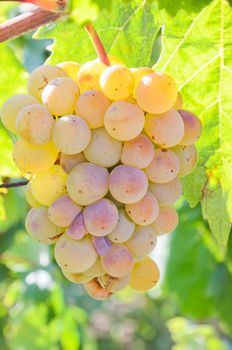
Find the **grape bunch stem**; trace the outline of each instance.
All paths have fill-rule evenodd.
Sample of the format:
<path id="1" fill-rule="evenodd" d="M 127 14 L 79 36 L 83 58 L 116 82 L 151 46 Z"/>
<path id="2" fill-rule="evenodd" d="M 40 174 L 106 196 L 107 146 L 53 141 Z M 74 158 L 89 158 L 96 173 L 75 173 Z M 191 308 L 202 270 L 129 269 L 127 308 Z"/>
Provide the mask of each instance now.
<path id="1" fill-rule="evenodd" d="M 87 23 L 85 26 L 85 28 L 88 33 L 90 37 L 94 47 L 96 51 L 101 62 L 108 66 L 110 66 L 110 62 L 109 60 L 106 52 L 100 38 L 95 29 L 91 23 Z"/>
<path id="2" fill-rule="evenodd" d="M 22 181 L 13 182 L 5 183 L 1 184 L 0 187 L 1 188 L 6 188 L 19 187 L 27 185 L 27 183 L 30 181 L 26 180 L 22 180 Z"/>

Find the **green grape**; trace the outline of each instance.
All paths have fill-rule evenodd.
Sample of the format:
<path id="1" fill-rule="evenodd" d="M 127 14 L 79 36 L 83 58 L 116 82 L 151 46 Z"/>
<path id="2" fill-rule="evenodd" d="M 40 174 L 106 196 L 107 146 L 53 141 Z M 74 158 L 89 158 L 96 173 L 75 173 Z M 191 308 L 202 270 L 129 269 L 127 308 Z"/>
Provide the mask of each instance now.
<path id="1" fill-rule="evenodd" d="M 82 208 L 82 207 L 73 202 L 68 195 L 64 194 L 54 201 L 50 206 L 48 210 L 48 214 L 51 221 L 58 226 L 64 227 L 68 227 L 73 221 L 77 215 L 81 212 Z"/>
<path id="2" fill-rule="evenodd" d="M 118 163 L 120 160 L 122 149 L 122 143 L 119 141 L 114 139 L 108 134 L 104 128 L 99 128 L 92 131 L 92 138 L 88 146 L 84 151 L 85 156 L 88 161 L 104 167 L 111 167 Z"/>
<path id="3" fill-rule="evenodd" d="M 104 115 L 111 103 L 109 99 L 100 91 L 93 89 L 91 90 L 86 91 L 80 95 L 77 101 L 76 108 L 76 114 L 86 121 L 89 126 L 91 129 L 95 129 L 104 126 Z"/>
<path id="4" fill-rule="evenodd" d="M 118 216 L 119 216 L 117 208 L 114 203 L 107 199 L 102 199 L 84 208 L 83 213 L 85 226 L 88 232 L 95 236 L 104 236 L 108 234 L 116 227 L 118 220 Z"/>
<path id="5" fill-rule="evenodd" d="M 88 295 L 97 300 L 105 300 L 110 298 L 113 294 L 113 293 L 106 290 L 107 289 L 102 288 L 98 280 L 97 279 L 93 279 L 93 280 L 85 284 L 84 285 L 85 291 L 86 291 Z"/>
<path id="6" fill-rule="evenodd" d="M 89 236 L 84 237 L 80 240 L 74 240 L 69 237 L 64 233 L 58 240 L 55 246 L 54 252 L 56 261 L 59 266 L 60 266 L 62 270 L 66 270 L 75 273 L 81 273 L 87 270 L 92 267 L 95 263 L 97 259 L 97 254 L 92 244 Z"/>
<path id="7" fill-rule="evenodd" d="M 179 178 L 175 178 L 169 182 L 162 184 L 154 183 L 150 183 L 149 186 L 149 191 L 154 194 L 158 201 L 161 207 L 162 206 L 168 206 L 173 204 L 178 200 L 182 193 L 182 186 L 181 182 Z"/>
<path id="8" fill-rule="evenodd" d="M 191 145 L 195 143 L 200 136 L 202 132 L 202 128 L 200 120 L 196 115 L 189 111 L 183 110 L 178 110 L 178 111 L 182 118 L 184 123 L 184 135 L 183 137 L 179 143 L 181 145 Z"/>
<path id="9" fill-rule="evenodd" d="M 80 89 L 82 93 L 88 90 L 94 89 L 95 90 L 101 90 L 100 87 L 100 76 L 107 66 L 103 63 L 98 60 L 92 60 L 94 61 L 85 62 L 87 63 L 83 64 L 78 73 L 77 78 L 77 82 Z"/>
<path id="10" fill-rule="evenodd" d="M 114 198 L 120 202 L 125 203 L 134 203 L 140 200 L 146 194 L 148 187 L 148 182 L 146 174 L 142 170 L 132 167 L 124 165 L 119 165 L 112 170 L 110 174 L 109 181 L 109 188 L 111 193 Z"/>
<path id="11" fill-rule="evenodd" d="M 136 203 L 128 204 L 125 205 L 125 208 L 128 215 L 131 219 L 133 221 L 138 225 L 139 225 L 143 226 L 148 225 L 155 221 L 158 215 L 159 211 L 159 205 L 158 201 L 155 196 L 151 193 L 147 192 L 143 198 L 137 202 Z"/>
<path id="12" fill-rule="evenodd" d="M 68 74 L 69 77 L 75 81 L 77 81 L 77 75 L 81 67 L 80 63 L 68 61 L 66 62 L 62 62 L 56 65 L 59 67 Z"/>
<path id="13" fill-rule="evenodd" d="M 140 67 L 138 68 L 131 68 L 130 70 L 132 73 L 134 80 L 134 88 L 135 90 L 137 86 L 141 79 L 145 76 L 150 74 L 154 72 L 154 70 L 152 68 L 148 67 Z"/>
<path id="14" fill-rule="evenodd" d="M 112 100 L 118 100 L 125 99 L 133 92 L 134 84 L 133 75 L 130 70 L 126 67 L 122 65 L 111 65 L 105 69 L 101 75 L 100 80 L 100 85 L 103 92 L 106 96 Z"/>
<path id="15" fill-rule="evenodd" d="M 109 176 L 108 171 L 104 168 L 94 164 L 88 162 L 79 164 L 73 168 L 70 172 L 68 176 L 67 183 L 67 190 L 69 195 L 73 201 L 80 205 L 88 205 L 93 203 L 102 198 L 107 194 L 109 187 L 108 183 L 109 181 Z"/>
<path id="16" fill-rule="evenodd" d="M 91 138 L 91 134 L 90 129 L 86 122 L 80 118 L 74 115 L 68 115 L 60 118 L 56 121 L 52 131 L 52 139 L 55 145 L 62 153 L 69 154 L 76 154 L 81 152 L 87 147 L 89 143 Z"/>
<path id="17" fill-rule="evenodd" d="M 106 130 L 112 137 L 120 141 L 126 141 L 131 140 L 138 136 L 142 131 L 144 126 L 145 120 L 144 114 L 140 107 L 136 105 L 129 102 L 121 101 L 117 101 L 112 103 L 110 107 L 107 110 L 105 114 L 104 122 Z"/>
<path id="18" fill-rule="evenodd" d="M 126 243 L 126 245 L 129 250 L 134 257 L 143 257 L 152 252 L 152 251 L 155 247 L 157 242 L 157 237 L 154 229 L 151 225 L 149 226 L 137 226 L 131 238 Z"/>
<path id="19" fill-rule="evenodd" d="M 153 142 L 157 144 L 161 147 L 166 148 L 172 147 L 178 144 L 182 139 L 184 135 L 184 124 L 180 114 L 174 109 L 170 109 L 170 110 L 164 113 L 158 115 L 148 114 L 146 116 L 145 125 L 144 129 L 147 134 Z"/>
<path id="20" fill-rule="evenodd" d="M 67 77 L 67 73 L 62 69 L 60 67 L 49 65 L 42 65 L 38 67 L 30 74 L 27 87 L 28 87 L 28 92 L 39 100 L 41 100 L 42 96 L 42 93 L 47 84 L 51 81 L 59 77 Z"/>
<path id="21" fill-rule="evenodd" d="M 130 275 L 125 276 L 120 278 L 113 277 L 107 274 L 104 274 L 98 278 L 98 280 L 103 289 L 104 289 L 112 293 L 114 293 L 123 289 L 127 287 L 129 283 L 130 279 Z"/>
<path id="22" fill-rule="evenodd" d="M 178 110 L 182 108 L 183 104 L 183 100 L 181 95 L 179 91 L 177 97 L 175 104 L 173 106 L 174 109 Z"/>
<path id="23" fill-rule="evenodd" d="M 115 228 L 108 234 L 108 238 L 113 242 L 117 243 L 121 243 L 126 241 L 129 240 L 133 233 L 135 229 L 135 223 L 132 222 L 127 215 L 124 209 L 120 209 L 119 211 L 119 215 L 118 222 Z"/>
<path id="24" fill-rule="evenodd" d="M 45 107 L 39 104 L 30 104 L 32 105 L 25 106 L 19 113 L 16 120 L 16 126 L 18 134 L 25 140 L 33 144 L 41 145 L 46 144 L 50 141 L 51 136 L 51 132 L 54 122 L 52 115 L 49 113 Z"/>
<path id="25" fill-rule="evenodd" d="M 154 72 L 150 74 L 143 77 L 138 84 L 135 93 L 136 99 L 139 106 L 145 111 L 151 113 L 158 114 L 167 112 L 174 105 L 177 98 L 178 93 L 176 84 L 173 78 L 168 75 L 162 73 Z"/>
<path id="26" fill-rule="evenodd" d="M 24 190 L 24 194 L 27 202 L 31 207 L 36 208 L 40 206 L 40 204 L 34 197 L 31 191 L 31 182 L 27 182 L 29 183 L 25 186 Z"/>
<path id="27" fill-rule="evenodd" d="M 106 273 L 114 277 L 123 277 L 129 274 L 133 268 L 134 264 L 133 256 L 132 255 L 129 251 L 127 247 L 121 244 L 116 244 L 118 245 L 113 245 L 111 250 L 104 256 L 101 257 L 101 260 L 102 266 Z"/>
<path id="28" fill-rule="evenodd" d="M 130 280 L 130 286 L 134 289 L 140 291 L 146 291 L 154 287 L 158 282 L 160 278 L 160 274 L 159 269 L 157 265 L 151 258 L 147 257 L 144 258 L 144 259 L 136 263 L 131 273 Z"/>
<path id="29" fill-rule="evenodd" d="M 55 147 L 51 142 L 45 145 L 34 145 L 24 140 L 20 139 L 14 144 L 13 154 L 13 158 L 17 167 L 24 173 L 30 173 L 34 174 L 43 172 L 50 168 L 55 162 L 57 158 L 58 151 Z"/>
<path id="30" fill-rule="evenodd" d="M 189 175 L 194 169 L 197 163 L 197 151 L 195 145 L 192 145 L 188 146 L 177 146 L 172 149 L 174 153 L 175 153 L 179 160 L 180 167 L 179 169 L 178 176 L 182 176 L 181 177 Z"/>
<path id="31" fill-rule="evenodd" d="M 47 244 L 51 244 L 55 243 L 58 238 L 63 232 L 62 228 L 58 227 L 50 221 L 49 217 L 48 216 L 48 211 L 46 207 L 41 206 L 41 207 L 36 208 L 32 208 L 28 213 L 26 217 L 25 224 L 26 229 L 29 235 L 35 240 L 42 243 Z"/>
<path id="32" fill-rule="evenodd" d="M 66 187 L 67 175 L 64 171 L 60 165 L 54 165 L 49 169 L 42 173 L 38 174 L 32 179 L 31 184 L 31 190 L 33 195 L 37 201 L 46 206 L 50 206 L 56 199 L 66 192 Z"/>
<path id="33" fill-rule="evenodd" d="M 158 217 L 152 225 L 153 229 L 154 228 L 157 235 L 161 235 L 173 232 L 177 226 L 178 224 L 178 215 L 174 207 L 161 207 L 159 213 Z"/>
<path id="34" fill-rule="evenodd" d="M 70 78 L 66 77 L 57 78 L 49 82 L 44 89 L 42 93 L 42 99 L 43 103 L 53 115 L 57 116 L 61 116 L 74 113 L 77 100 L 79 93 L 79 89 L 76 83 Z"/>
<path id="35" fill-rule="evenodd" d="M 179 171 L 180 167 L 179 160 L 175 153 L 170 150 L 158 149 L 156 149 L 155 152 L 153 160 L 145 170 L 146 175 L 147 174 L 148 178 L 151 182 L 160 183 L 166 183 L 174 179 L 177 175 Z"/>
<path id="36" fill-rule="evenodd" d="M 6 128 L 11 132 L 17 134 L 16 123 L 16 119 L 18 114 L 24 107 L 29 105 L 38 103 L 37 99 L 33 96 L 24 94 L 19 94 L 9 98 L 3 105 L 0 112 L 2 122 L 5 127 Z"/>
<path id="37" fill-rule="evenodd" d="M 133 167 L 144 168 L 148 166 L 151 162 L 154 156 L 154 147 L 152 143 L 149 138 L 145 135 L 141 134 L 132 140 L 124 143 L 122 150 L 121 160 L 123 164 L 133 166 Z"/>

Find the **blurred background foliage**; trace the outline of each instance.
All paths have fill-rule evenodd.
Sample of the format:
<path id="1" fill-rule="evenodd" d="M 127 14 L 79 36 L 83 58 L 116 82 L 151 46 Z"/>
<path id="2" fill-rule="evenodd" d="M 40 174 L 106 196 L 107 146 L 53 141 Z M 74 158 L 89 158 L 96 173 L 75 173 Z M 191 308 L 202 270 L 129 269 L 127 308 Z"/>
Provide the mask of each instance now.
<path id="1" fill-rule="evenodd" d="M 0 192 L 0 201 L 4 200 L 4 206 L 0 211 L 0 302 L 0 350 L 122 350 L 126 348 L 136 350 L 232 350 L 232 237 L 227 248 L 219 247 L 202 216 L 200 206 L 190 209 L 183 199 L 178 204 L 180 222 L 177 230 L 169 237 L 161 237 L 153 256 L 161 267 L 162 279 L 158 287 L 147 294 L 136 293 L 128 288 L 108 301 L 100 302 L 90 299 L 81 287 L 70 283 L 63 278 L 54 261 L 52 249 L 31 240 L 24 230 L 24 219 L 28 208 L 24 198 L 22 189 L 13 189 Z M 29 72 L 45 61 L 49 54 L 46 48 L 51 42 L 50 40 L 33 40 L 31 34 L 27 34 L 6 44 L 0 44 L 0 51 L 11 64 L 12 73 L 15 65 L 22 65 Z M 0 174 L 4 182 L 8 176 L 16 177 L 17 173 L 10 158 L 11 140 L 1 126 L 0 131 Z M 16 84 L 21 89 L 26 77 L 24 70 L 18 69 L 12 82 L 11 77 L 1 74 L 1 88 L 0 101 L 4 101 L 5 95 L 3 90 L 7 89 L 7 95 L 17 92 Z M 18 6 L 10 3 L 0 4 L 0 23 L 8 17 L 12 17 L 28 9 L 28 5 Z M 1 62 L 1 70 L 5 69 Z"/>

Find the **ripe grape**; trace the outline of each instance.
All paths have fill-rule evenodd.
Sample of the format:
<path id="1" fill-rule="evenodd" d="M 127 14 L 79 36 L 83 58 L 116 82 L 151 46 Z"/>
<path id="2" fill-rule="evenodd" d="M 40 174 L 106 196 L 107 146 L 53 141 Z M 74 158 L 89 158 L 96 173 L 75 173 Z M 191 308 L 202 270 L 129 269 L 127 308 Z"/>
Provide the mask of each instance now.
<path id="1" fill-rule="evenodd" d="M 118 212 L 117 208 L 114 203 L 107 199 L 102 199 L 90 205 L 85 207 L 83 211 L 84 221 L 86 227 L 89 233 L 95 236 L 104 236 L 111 232 L 116 226 L 118 221 Z"/>
<path id="2" fill-rule="evenodd" d="M 51 221 L 58 226 L 64 227 L 68 227 L 73 221 L 77 215 L 81 212 L 82 208 L 82 207 L 73 202 L 68 195 L 64 194 L 54 201 L 50 206 L 48 210 L 48 214 Z"/>
<path id="3" fill-rule="evenodd" d="M 105 69 L 101 75 L 100 80 L 100 85 L 103 92 L 106 96 L 112 100 L 116 101 L 117 100 L 125 99 L 133 92 L 134 84 L 133 74 L 131 72 L 126 66 L 122 65 L 111 65 Z"/>
<path id="4" fill-rule="evenodd" d="M 97 259 L 93 266 L 92 266 L 87 270 L 86 270 L 81 273 L 74 273 L 67 270 L 67 268 L 63 268 L 62 271 L 62 272 L 67 279 L 74 283 L 76 283 L 81 284 L 86 283 L 97 277 L 99 277 L 105 274 L 104 270 L 103 269 L 99 258 L 97 258 Z"/>
<path id="5" fill-rule="evenodd" d="M 62 70 L 66 72 L 70 78 L 71 78 L 75 81 L 77 81 L 77 75 L 81 67 L 81 65 L 80 64 L 75 62 L 68 61 L 66 62 L 62 62 L 56 65 L 61 68 L 62 68 Z"/>
<path id="6" fill-rule="evenodd" d="M 41 100 L 43 90 L 50 81 L 59 77 L 67 77 L 67 73 L 62 69 L 60 67 L 49 65 L 42 65 L 38 67 L 30 74 L 27 87 L 28 88 L 28 92 L 39 100 Z"/>
<path id="7" fill-rule="evenodd" d="M 138 257 L 143 257 L 148 254 L 155 248 L 157 242 L 157 238 L 156 233 L 153 227 L 151 226 L 138 226 L 130 239 L 126 242 L 126 245 L 133 256 Z"/>
<path id="8" fill-rule="evenodd" d="M 105 300 L 109 298 L 113 295 L 113 293 L 106 290 L 107 289 L 102 288 L 97 279 L 93 279 L 93 280 L 85 284 L 84 285 L 85 291 L 86 291 L 88 295 L 97 300 Z"/>
<path id="9" fill-rule="evenodd" d="M 154 70 L 152 68 L 148 67 L 140 67 L 138 68 L 131 68 L 130 70 L 132 73 L 134 80 L 134 88 L 135 90 L 137 86 L 141 79 L 145 76 L 150 74 L 154 72 Z"/>
<path id="10" fill-rule="evenodd" d="M 155 143 L 162 147 L 167 148 L 172 147 L 178 144 L 182 139 L 184 135 L 184 124 L 180 114 L 174 109 L 171 109 L 165 113 L 163 113 L 158 115 L 148 114 L 146 116 L 144 129 L 147 134 L 151 139 Z"/>
<path id="11" fill-rule="evenodd" d="M 34 197 L 31 191 L 31 182 L 27 182 L 29 183 L 25 186 L 24 191 L 24 193 L 26 200 L 31 207 L 36 208 L 40 206 L 40 204 Z"/>
<path id="12" fill-rule="evenodd" d="M 127 287 L 129 283 L 130 279 L 130 275 L 126 275 L 126 276 L 119 278 L 111 276 L 107 274 L 101 275 L 103 276 L 98 277 L 98 280 L 103 289 L 104 289 L 110 292 L 114 293 Z"/>
<path id="13" fill-rule="evenodd" d="M 69 173 L 72 168 L 79 164 L 87 161 L 83 153 L 74 154 L 70 155 L 70 154 L 61 153 L 60 156 L 60 164 L 67 174 L 68 173 Z"/>
<path id="14" fill-rule="evenodd" d="M 122 143 L 119 141 L 114 139 L 108 134 L 104 128 L 100 128 L 93 130 L 91 140 L 87 148 L 83 151 L 85 156 L 88 161 L 104 167 L 111 167 L 119 162 L 120 160 L 122 149 Z"/>
<path id="15" fill-rule="evenodd" d="M 127 248 L 127 247 L 121 244 L 116 244 L 118 245 L 113 245 L 112 249 L 105 256 L 101 257 L 101 261 L 103 268 L 107 274 L 108 274 L 114 277 L 122 277 L 128 275 L 131 271 L 133 269 L 134 263 L 133 257 Z"/>
<path id="16" fill-rule="evenodd" d="M 80 240 L 74 240 L 69 237 L 64 233 L 58 240 L 55 246 L 54 255 L 55 253 L 55 258 L 58 264 L 61 268 L 74 273 L 80 273 L 87 270 L 94 265 L 97 259 L 97 254 L 92 244 L 90 237 L 86 236 Z"/>
<path id="17" fill-rule="evenodd" d="M 178 216 L 176 211 L 175 208 L 171 207 L 161 207 L 159 213 L 158 217 L 152 225 L 153 229 L 154 228 L 157 235 L 162 235 L 168 233 L 170 233 L 174 231 L 178 223 Z"/>
<path id="18" fill-rule="evenodd" d="M 152 143 L 146 135 L 142 134 L 141 134 L 132 140 L 124 143 L 122 150 L 121 160 L 123 164 L 133 166 L 133 167 L 144 168 L 148 166 L 151 162 L 154 156 L 154 147 Z"/>
<path id="19" fill-rule="evenodd" d="M 101 90 L 100 87 L 100 76 L 107 66 L 105 64 L 98 60 L 92 60 L 94 61 L 85 62 L 87 63 L 83 64 L 78 73 L 77 78 L 77 82 L 80 89 L 82 93 L 88 90 L 94 89 L 97 90 Z"/>
<path id="20" fill-rule="evenodd" d="M 79 89 L 76 83 L 70 78 L 66 77 L 57 78 L 49 82 L 44 89 L 42 93 L 42 99 L 43 103 L 53 115 L 57 116 L 61 116 L 71 114 L 75 111 L 76 102 L 79 95 Z"/>
<path id="21" fill-rule="evenodd" d="M 197 151 L 195 145 L 191 145 L 189 146 L 177 146 L 172 149 L 174 153 L 175 153 L 179 160 L 180 167 L 179 169 L 178 176 L 180 176 L 182 177 L 187 175 L 191 173 L 195 167 L 197 162 Z"/>
<path id="22" fill-rule="evenodd" d="M 154 194 L 158 201 L 161 207 L 162 206 L 168 206 L 173 204 L 178 200 L 182 193 L 182 186 L 181 182 L 179 178 L 175 178 L 169 182 L 162 184 L 154 183 L 150 183 L 149 186 L 149 191 Z"/>
<path id="23" fill-rule="evenodd" d="M 16 123 L 16 119 L 18 114 L 24 107 L 29 105 L 38 103 L 38 100 L 33 96 L 25 94 L 19 94 L 9 98 L 3 105 L 0 112 L 2 122 L 5 127 L 6 128 L 13 133 L 17 134 Z"/>
<path id="24" fill-rule="evenodd" d="M 98 128 L 104 126 L 104 115 L 106 111 L 110 105 L 111 104 L 109 99 L 100 91 L 93 89 L 91 90 L 86 91 L 80 95 L 77 101 L 76 108 L 76 114 L 86 121 L 90 128 L 93 129 Z"/>
<path id="25" fill-rule="evenodd" d="M 174 179 L 177 175 L 179 171 L 180 167 L 179 160 L 175 153 L 170 150 L 158 149 L 156 149 L 155 152 L 152 162 L 149 165 L 145 170 L 149 180 L 156 183 L 166 183 Z"/>
<path id="26" fill-rule="evenodd" d="M 137 202 L 136 203 L 128 204 L 125 205 L 125 208 L 128 215 L 137 225 L 139 225 L 143 226 L 148 225 L 155 221 L 158 215 L 159 211 L 159 205 L 158 201 L 154 195 L 150 192 L 147 192 L 143 198 Z"/>
<path id="27" fill-rule="evenodd" d="M 73 168 L 70 172 L 68 176 L 67 183 L 67 190 L 69 195 L 77 204 L 82 205 L 88 205 L 97 201 L 102 198 L 107 194 L 109 187 L 109 176 L 108 171 L 104 168 L 94 164 L 88 162 L 79 164 Z"/>
<path id="28" fill-rule="evenodd" d="M 110 251 L 112 247 L 112 243 L 111 242 L 108 238 L 109 237 L 104 236 L 100 237 L 101 236 L 93 236 L 92 238 L 92 242 L 99 256 L 104 256 Z"/>
<path id="29" fill-rule="evenodd" d="M 163 113 L 167 112 L 170 108 L 172 108 L 176 100 L 178 92 L 176 84 L 173 78 L 168 75 L 162 73 L 154 72 L 150 74 L 143 77 L 138 84 L 135 93 L 136 99 L 138 104 L 141 108 L 147 112 L 157 114 Z"/>
<path id="30" fill-rule="evenodd" d="M 62 152 L 66 154 L 74 154 L 82 152 L 89 144 L 91 138 L 91 134 L 90 129 L 86 122 L 82 119 L 74 115 L 68 115 L 62 117 L 55 122 L 52 133 L 52 139 L 56 147 Z"/>
<path id="31" fill-rule="evenodd" d="M 37 175 L 32 179 L 31 184 L 31 190 L 33 195 L 37 201 L 46 206 L 50 206 L 55 200 L 66 192 L 66 187 L 67 175 L 64 171 L 60 165 L 53 165 L 51 168 Z"/>
<path id="32" fill-rule="evenodd" d="M 39 104 L 31 104 L 24 107 L 19 113 L 16 120 L 16 126 L 18 134 L 24 139 L 29 142 L 35 144 L 39 145 L 46 144 L 49 142 L 51 136 L 51 132 L 54 121 L 52 116 L 45 107 Z"/>
<path id="33" fill-rule="evenodd" d="M 120 209 L 119 212 L 118 222 L 115 228 L 108 234 L 108 238 L 113 242 L 117 243 L 121 243 L 126 241 L 129 240 L 133 233 L 135 229 L 135 223 L 130 220 L 126 213 L 124 209 Z"/>
<path id="34" fill-rule="evenodd" d="M 131 273 L 130 280 L 130 286 L 134 289 L 141 291 L 146 291 L 152 288 L 158 283 L 160 276 L 160 274 L 159 269 L 157 265 L 151 258 L 147 257 L 144 258 L 144 259 L 136 263 Z"/>
<path id="35" fill-rule="evenodd" d="M 139 135 L 143 129 L 145 121 L 144 114 L 140 107 L 136 105 L 129 102 L 121 101 L 117 101 L 112 103 L 110 107 L 106 110 L 104 121 L 105 127 L 108 133 L 114 138 L 121 141 L 126 141 L 131 140 Z"/>
<path id="36" fill-rule="evenodd" d="M 110 174 L 109 181 L 109 188 L 112 195 L 115 199 L 123 203 L 134 203 L 138 201 L 146 194 L 148 187 L 148 182 L 147 177 L 143 171 L 139 169 L 129 166 L 123 165 L 119 165 L 112 170 Z"/>
<path id="37" fill-rule="evenodd" d="M 49 169 L 55 162 L 57 158 L 58 151 L 55 147 L 51 142 L 45 145 L 34 145 L 24 140 L 20 139 L 14 144 L 13 154 L 13 158 L 17 167 L 23 172 L 28 173 L 37 174 L 35 173 L 40 173 Z"/>
<path id="38" fill-rule="evenodd" d="M 182 118 L 184 123 L 184 135 L 180 142 L 178 143 L 181 145 L 191 145 L 195 143 L 200 136 L 202 131 L 202 128 L 200 120 L 196 115 L 189 111 L 183 110 L 178 110 L 178 111 Z"/>
<path id="39" fill-rule="evenodd" d="M 173 106 L 174 109 L 178 110 L 182 108 L 183 104 L 183 100 L 181 95 L 179 91 L 177 97 L 175 104 Z"/>
<path id="40" fill-rule="evenodd" d="M 74 219 L 70 226 L 67 228 L 66 233 L 70 238 L 80 240 L 78 239 L 82 239 L 88 232 L 85 226 L 84 222 L 83 211 L 77 215 Z"/>

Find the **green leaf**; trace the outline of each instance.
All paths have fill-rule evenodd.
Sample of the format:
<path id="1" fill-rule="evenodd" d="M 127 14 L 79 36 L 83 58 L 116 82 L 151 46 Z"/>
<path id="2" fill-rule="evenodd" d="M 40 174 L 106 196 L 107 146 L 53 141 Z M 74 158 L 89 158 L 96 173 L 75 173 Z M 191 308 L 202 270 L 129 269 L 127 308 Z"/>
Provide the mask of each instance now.
<path id="1" fill-rule="evenodd" d="M 71 18 L 79 24 L 82 24 L 87 22 L 88 21 L 95 21 L 97 18 L 101 9 L 108 9 L 108 11 L 111 7 L 111 0 L 73 0 L 70 5 L 71 9 Z"/>

